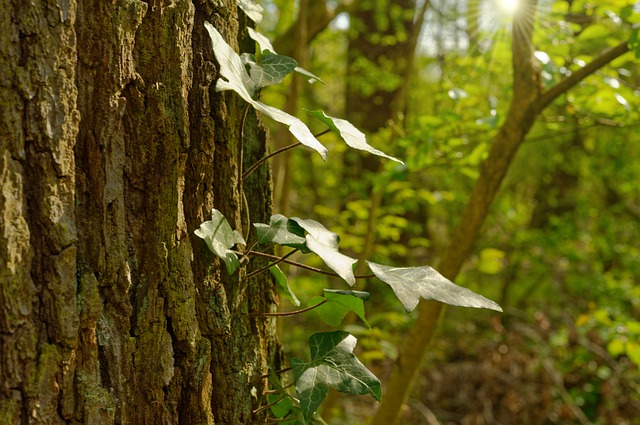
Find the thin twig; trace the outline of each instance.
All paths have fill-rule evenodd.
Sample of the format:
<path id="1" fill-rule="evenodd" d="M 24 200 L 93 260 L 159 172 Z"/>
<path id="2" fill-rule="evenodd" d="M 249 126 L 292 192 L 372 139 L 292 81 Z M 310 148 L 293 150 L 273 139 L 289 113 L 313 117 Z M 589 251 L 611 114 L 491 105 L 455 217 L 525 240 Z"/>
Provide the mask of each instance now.
<path id="1" fill-rule="evenodd" d="M 287 312 L 265 313 L 256 313 L 250 314 L 250 316 L 271 317 L 288 317 L 296 315 L 301 314 L 314 309 L 327 302 L 329 300 L 325 298 L 325 299 L 314 305 L 303 309 Z"/>
<path id="2" fill-rule="evenodd" d="M 289 371 L 293 369 L 291 367 L 287 367 L 274 372 L 276 375 L 280 375 L 281 374 Z M 270 377 L 270 374 L 265 374 L 261 376 L 261 379 L 266 379 Z"/>
<path id="3" fill-rule="evenodd" d="M 243 181 L 261 165 L 269 159 L 277 155 L 302 145 L 301 141 L 290 145 L 286 146 L 271 153 L 266 155 L 255 163 L 246 171 L 242 174 L 241 179 Z M 317 138 L 331 131 L 331 129 L 327 129 L 313 136 Z"/>
<path id="4" fill-rule="evenodd" d="M 265 156 L 252 165 L 247 171 L 242 174 L 242 180 L 244 181 L 249 175 L 270 158 L 282 153 L 299 146 L 302 145 L 301 141 L 293 144 L 286 146 L 271 153 Z"/>
<path id="5" fill-rule="evenodd" d="M 289 395 L 284 395 L 273 402 L 270 403 L 266 405 L 262 406 L 252 412 L 255 414 L 256 414 L 273 406 L 277 404 L 288 396 Z"/>
<path id="6" fill-rule="evenodd" d="M 285 263 L 301 268 L 321 274 L 334 277 L 342 277 L 336 273 L 327 271 L 290 260 L 281 260 L 282 257 L 277 256 L 256 251 L 251 251 L 246 254 L 252 256 L 257 256 L 271 259 L 275 261 L 280 260 Z M 355 275 L 354 277 L 357 279 L 367 279 L 377 277 L 373 274 L 369 274 L 367 275 Z"/>
<path id="7" fill-rule="evenodd" d="M 255 247 L 258 243 L 258 241 L 256 240 L 248 247 L 245 253 L 244 253 L 239 261 L 240 263 L 241 264 L 248 260 L 249 258 L 248 252 L 251 252 Z"/>
<path id="8" fill-rule="evenodd" d="M 250 273 L 246 276 L 247 280 L 259 274 L 284 261 L 293 254 L 299 250 L 295 249 L 293 250 L 274 262 L 269 264 L 268 265 Z"/>

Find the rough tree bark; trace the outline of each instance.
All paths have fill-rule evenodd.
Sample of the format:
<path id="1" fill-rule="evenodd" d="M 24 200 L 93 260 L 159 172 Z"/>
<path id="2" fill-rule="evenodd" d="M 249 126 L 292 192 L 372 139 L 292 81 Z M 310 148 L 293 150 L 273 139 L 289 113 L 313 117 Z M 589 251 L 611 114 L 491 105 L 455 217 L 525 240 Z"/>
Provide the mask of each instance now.
<path id="1" fill-rule="evenodd" d="M 270 363 L 279 368 L 279 353 L 272 320 L 249 314 L 275 310 L 276 297 L 271 279 L 262 277 L 243 282 L 242 272 L 230 278 L 193 231 L 218 208 L 235 228 L 248 232 L 238 180 L 244 106 L 235 95 L 214 93 L 217 65 L 203 23 L 208 19 L 234 47 L 249 42 L 245 36 L 246 19 L 233 0 L 157 1 L 122 0 L 0 1 L 0 144 L 0 422 L 4 424 L 110 423 L 129 424 L 231 424 L 267 422 L 263 413 L 252 413 L 264 400 L 265 380 L 261 378 Z M 252 221 L 263 221 L 270 212 L 269 171 L 264 167 L 243 184 Z M 251 111 L 244 126 L 244 164 L 253 162 L 265 152 L 266 134 Z"/>

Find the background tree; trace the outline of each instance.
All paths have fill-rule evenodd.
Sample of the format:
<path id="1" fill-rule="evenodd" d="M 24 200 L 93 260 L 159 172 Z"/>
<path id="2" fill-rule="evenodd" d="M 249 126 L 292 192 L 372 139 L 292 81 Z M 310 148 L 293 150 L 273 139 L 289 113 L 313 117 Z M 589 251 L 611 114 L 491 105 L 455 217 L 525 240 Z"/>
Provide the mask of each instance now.
<path id="1" fill-rule="evenodd" d="M 244 104 L 236 95 L 215 93 L 216 63 L 203 22 L 210 21 L 234 48 L 253 49 L 244 32 L 248 21 L 232 0 L 159 2 L 125 1 L 12 2 L 2 1 L 2 34 L 0 38 L 1 165 L 0 172 L 0 415 L 2 423 L 264 423 L 266 412 L 253 413 L 264 400 L 266 365 L 279 366 L 279 353 L 272 320 L 250 315 L 275 309 L 276 296 L 270 279 L 261 277 L 245 282 L 242 273 L 230 277 L 193 231 L 210 216 L 213 206 L 223 212 L 235 228 L 248 230 L 248 223 L 242 223 L 241 164 L 253 162 L 265 153 L 265 133 L 252 110 L 243 120 Z M 243 183 L 251 219 L 264 222 L 270 213 L 269 175 L 265 167 Z"/>
<path id="2" fill-rule="evenodd" d="M 639 14 L 631 2 L 538 1 L 537 13 L 516 18 L 529 21 L 519 28 L 501 13 L 497 1 L 461 2 L 431 1 L 409 88 L 405 121 L 397 134 L 386 128 L 367 134 L 374 144 L 407 161 L 404 169 L 391 164 L 350 182 L 339 177 L 348 171 L 334 165 L 294 161 L 293 210 L 317 217 L 352 236 L 344 237 L 341 245 L 361 253 L 368 237 L 377 241 L 371 250 L 375 259 L 404 264 L 456 264 L 457 283 L 502 295 L 508 314 L 494 320 L 497 335 L 486 329 L 486 315 L 455 311 L 456 320 L 443 321 L 446 330 L 428 355 L 428 376 L 414 369 L 419 387 L 410 398 L 398 401 L 410 379 L 404 374 L 396 381 L 403 391 L 395 391 L 392 382 L 382 404 L 397 403 L 387 411 L 422 424 L 425 406 L 437 414 L 440 421 L 491 421 L 490 414 L 500 410 L 473 408 L 497 400 L 454 391 L 459 385 L 480 385 L 499 398 L 518 393 L 524 406 L 536 405 L 536 409 L 521 409 L 518 416 L 501 416 L 535 423 L 550 415 L 593 421 L 614 403 L 620 418 L 631 417 L 638 400 L 606 389 L 612 386 L 631 389 L 638 370 L 625 374 L 628 358 L 639 358 L 635 338 L 637 303 L 624 298 L 634 292 L 628 278 L 637 272 L 637 256 L 628 241 L 639 233 L 632 223 L 638 192 L 630 188 L 636 155 L 634 130 L 637 125 L 637 60 L 625 47 Z M 359 12 L 355 4 L 347 21 L 339 19 L 312 43 L 310 68 L 326 79 L 330 94 L 305 101 L 341 111 L 344 106 L 334 93 L 346 93 L 348 33 Z M 396 355 L 390 344 L 401 340 L 415 346 L 415 336 L 426 337 L 439 315 L 432 315 L 430 324 L 418 319 L 413 335 L 404 333 L 411 319 L 396 313 L 390 301 L 383 312 L 371 316 L 372 331 L 347 325 L 371 351 L 364 355 L 382 370 Z M 535 383 L 508 375 L 513 384 L 497 393 L 499 376 L 491 378 L 490 359 L 503 358 L 508 369 L 505 347 L 532 358 L 543 374 L 523 378 L 554 384 L 535 388 L 542 397 L 557 397 L 549 404 L 528 399 L 523 389 Z M 343 423 L 353 423 L 353 416 L 366 417 L 356 403 L 346 402 Z M 400 355 L 399 365 L 407 366 L 423 357 L 419 352 Z M 380 206 L 374 226 L 368 225 L 377 194 Z M 516 75 L 511 52 L 522 53 Z M 540 350 L 530 350 L 518 338 L 532 341 Z M 602 365 L 598 372 L 587 372 L 586 363 Z M 391 82 L 382 78 L 370 82 L 384 88 Z M 469 378 L 471 366 L 478 369 L 478 379 Z M 290 328 L 286 336 L 295 342 L 297 331 Z M 445 367 L 456 379 L 437 374 Z M 376 2 L 382 10 L 393 2 Z M 529 37 L 520 31 L 531 24 Z M 374 281 L 367 287 L 379 295 Z M 379 193 L 371 192 L 370 187 L 382 188 Z M 564 408 L 573 417 L 561 416 Z M 567 344 L 556 351 L 560 340 Z M 303 321 L 305 328 L 317 324 Z M 466 325 L 457 323 L 464 316 Z"/>

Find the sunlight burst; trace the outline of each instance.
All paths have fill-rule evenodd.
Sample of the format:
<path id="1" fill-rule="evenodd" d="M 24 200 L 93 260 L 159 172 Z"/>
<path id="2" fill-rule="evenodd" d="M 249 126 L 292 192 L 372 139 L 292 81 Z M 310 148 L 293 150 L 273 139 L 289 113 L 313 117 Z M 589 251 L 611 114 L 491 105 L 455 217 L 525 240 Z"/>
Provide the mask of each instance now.
<path id="1" fill-rule="evenodd" d="M 520 1 L 518 0 L 497 0 L 497 3 L 498 7 L 502 13 L 511 17 L 513 17 L 518 9 Z"/>

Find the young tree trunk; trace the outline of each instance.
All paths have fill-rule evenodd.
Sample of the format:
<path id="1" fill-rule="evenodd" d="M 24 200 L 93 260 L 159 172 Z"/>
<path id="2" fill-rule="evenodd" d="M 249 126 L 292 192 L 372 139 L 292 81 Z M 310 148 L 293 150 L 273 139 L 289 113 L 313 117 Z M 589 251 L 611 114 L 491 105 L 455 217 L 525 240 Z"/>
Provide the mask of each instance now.
<path id="1" fill-rule="evenodd" d="M 218 68 L 203 23 L 209 20 L 235 48 L 245 40 L 246 19 L 233 0 L 160 2 L 132 0 L 0 1 L 3 31 L 0 35 L 0 369 L 0 422 L 4 424 L 111 423 L 134 424 L 231 424 L 267 422 L 263 413 L 252 413 L 264 400 L 267 365 L 278 367 L 280 357 L 272 320 L 250 314 L 274 310 L 276 297 L 272 281 L 266 277 L 243 281 L 244 271 L 230 277 L 193 231 L 218 208 L 234 227 L 246 235 L 250 221 L 264 221 L 270 211 L 269 173 L 265 166 L 245 182 L 246 204 L 239 188 L 241 138 L 244 134 L 244 164 L 253 162 L 265 152 L 266 135 L 253 112 L 243 121 L 244 105 L 235 95 L 213 91 Z"/>

